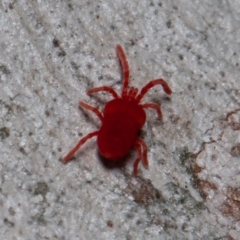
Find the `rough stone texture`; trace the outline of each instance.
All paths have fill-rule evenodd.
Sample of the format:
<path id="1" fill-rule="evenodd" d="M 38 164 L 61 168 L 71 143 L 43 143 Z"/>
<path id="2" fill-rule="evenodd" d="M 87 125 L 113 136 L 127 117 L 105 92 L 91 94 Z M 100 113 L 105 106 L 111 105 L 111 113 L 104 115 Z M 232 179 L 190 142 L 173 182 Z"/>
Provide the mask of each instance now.
<path id="1" fill-rule="evenodd" d="M 240 99 L 239 61 L 240 23 L 240 4 L 239 0 L 227 1 L 144 1 L 73 1 L 32 1 L 21 0 L 17 1 L 2 1 L 0 5 L 0 162 L 0 223 L 1 239 L 129 239 L 239 239 L 240 223 Z M 150 164 L 149 171 L 140 164 L 139 175 L 136 179 L 131 175 L 135 152 L 131 152 L 127 163 L 123 168 L 109 169 L 104 167 L 98 155 L 95 140 L 90 141 L 76 154 L 76 160 L 64 166 L 59 160 L 81 137 L 99 127 L 99 121 L 92 114 L 78 109 L 79 99 L 101 108 L 111 98 L 106 94 L 98 94 L 91 99 L 85 91 L 94 86 L 109 85 L 121 91 L 121 72 L 115 49 L 117 43 L 122 45 L 128 57 L 131 73 L 131 84 L 140 88 L 151 79 L 163 77 L 175 92 L 167 99 L 160 86 L 150 91 L 145 100 L 161 103 L 164 118 L 162 122 L 156 119 L 155 111 L 147 111 L 148 120 L 141 134 L 149 148 L 148 156 Z"/>

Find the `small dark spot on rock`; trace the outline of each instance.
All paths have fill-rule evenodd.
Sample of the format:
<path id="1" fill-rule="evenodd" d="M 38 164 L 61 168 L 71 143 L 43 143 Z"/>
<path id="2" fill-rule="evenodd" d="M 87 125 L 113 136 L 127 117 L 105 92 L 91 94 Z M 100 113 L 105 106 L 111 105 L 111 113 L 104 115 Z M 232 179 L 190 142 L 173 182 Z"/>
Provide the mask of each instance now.
<path id="1" fill-rule="evenodd" d="M 11 208 L 10 206 L 8 210 L 10 215 L 13 216 L 14 216 L 16 212 L 15 211 L 12 207 Z"/>
<path id="2" fill-rule="evenodd" d="M 46 220 L 42 214 L 38 214 L 38 215 L 31 217 L 31 221 L 37 222 L 39 225 L 46 226 L 47 225 L 47 221 Z"/>
<path id="3" fill-rule="evenodd" d="M 60 50 L 62 51 L 58 52 L 58 56 L 61 57 L 62 57 L 66 56 L 66 52 L 64 50 Z"/>
<path id="4" fill-rule="evenodd" d="M 23 172 L 27 174 L 29 176 L 33 175 L 32 174 L 32 172 L 25 168 L 23 168 Z"/>
<path id="5" fill-rule="evenodd" d="M 167 47 L 167 51 L 169 52 L 173 49 L 170 47 L 171 46 Z"/>
<path id="6" fill-rule="evenodd" d="M 139 177 L 139 182 L 136 184 L 135 184 L 131 182 L 128 183 L 128 189 L 133 197 L 136 203 L 147 206 L 154 202 L 156 200 L 161 198 L 161 195 L 157 189 L 155 188 L 154 187 L 151 182 L 146 180 L 141 180 Z"/>
<path id="7" fill-rule="evenodd" d="M 230 152 L 230 154 L 234 157 L 240 157 L 240 143 L 238 144 L 233 147 L 232 148 Z"/>
<path id="8" fill-rule="evenodd" d="M 166 22 L 166 24 L 168 28 L 172 28 L 173 26 L 173 22 L 170 20 Z"/>
<path id="9" fill-rule="evenodd" d="M 190 171 L 191 167 L 191 163 L 190 158 L 192 157 L 192 153 L 190 152 L 189 151 L 187 147 L 185 147 L 181 149 L 179 157 L 180 163 L 182 166 L 186 168 L 186 170 Z"/>
<path id="10" fill-rule="evenodd" d="M 36 195 L 42 195 L 44 198 L 47 193 L 48 191 L 49 193 L 49 188 L 47 184 L 44 182 L 38 182 L 35 186 L 34 191 L 33 189 L 33 194 Z"/>
<path id="11" fill-rule="evenodd" d="M 93 67 L 91 63 L 88 63 L 87 66 L 90 71 Z"/>
<path id="12" fill-rule="evenodd" d="M 131 39 L 130 40 L 130 43 L 133 47 L 136 43 L 135 40 Z"/>
<path id="13" fill-rule="evenodd" d="M 53 41 L 53 46 L 55 47 L 59 47 L 60 45 L 60 41 L 58 39 L 54 38 Z"/>
<path id="14" fill-rule="evenodd" d="M 180 54 L 179 57 L 180 60 L 183 60 L 183 55 Z"/>
<path id="15" fill-rule="evenodd" d="M 24 148 L 23 147 L 19 147 L 19 151 L 23 154 L 26 155 L 26 152 Z"/>
<path id="16" fill-rule="evenodd" d="M 9 69 L 4 65 L 0 65 L 0 71 L 4 74 L 9 75 L 11 73 Z"/>
<path id="17" fill-rule="evenodd" d="M 173 8 L 174 10 L 178 10 L 178 7 L 174 5 Z"/>
<path id="18" fill-rule="evenodd" d="M 111 24 L 110 29 L 114 31 L 116 28 L 113 24 L 112 26 Z"/>
<path id="19" fill-rule="evenodd" d="M 12 9 L 14 8 L 14 4 L 13 3 L 9 3 L 9 9 L 13 10 Z"/>
<path id="20" fill-rule="evenodd" d="M 70 11 L 71 10 L 72 12 L 73 8 L 72 4 L 70 4 L 69 2 L 68 6 Z"/>
<path id="21" fill-rule="evenodd" d="M 2 127 L 4 128 L 0 128 L 0 138 L 3 139 L 4 139 L 10 136 L 10 130 L 6 127 Z"/>
<path id="22" fill-rule="evenodd" d="M 225 77 L 225 72 L 224 71 L 220 71 L 220 73 L 221 77 Z"/>
<path id="23" fill-rule="evenodd" d="M 168 220 L 166 220 L 163 225 L 163 229 L 166 231 L 169 231 L 171 229 L 177 229 L 177 224 L 175 222 Z"/>
<path id="24" fill-rule="evenodd" d="M 199 173 L 203 170 L 203 168 L 199 166 L 195 161 L 192 165 L 193 174 L 195 174 L 195 175 Z"/>
<path id="25" fill-rule="evenodd" d="M 189 224 L 187 223 L 183 223 L 182 228 L 183 231 L 188 232 L 189 226 Z"/>
<path id="26" fill-rule="evenodd" d="M 45 114 L 48 118 L 50 116 L 50 112 L 47 110 L 46 109 Z"/>
<path id="27" fill-rule="evenodd" d="M 110 220 L 107 221 L 107 226 L 111 228 L 113 227 L 113 222 Z"/>
<path id="28" fill-rule="evenodd" d="M 74 70 L 77 70 L 78 68 L 77 64 L 75 62 L 71 62 L 71 65 Z"/>
<path id="29" fill-rule="evenodd" d="M 206 199 L 209 195 L 211 191 L 215 191 L 217 190 L 217 186 L 213 183 L 205 180 L 195 179 L 195 182 L 198 187 L 200 193 L 203 198 Z"/>
<path id="30" fill-rule="evenodd" d="M 170 214 L 169 210 L 167 209 L 163 209 L 163 214 L 166 216 Z"/>
<path id="31" fill-rule="evenodd" d="M 14 223 L 10 221 L 6 218 L 4 218 L 4 224 L 5 224 L 9 227 L 13 227 L 16 225 Z"/>

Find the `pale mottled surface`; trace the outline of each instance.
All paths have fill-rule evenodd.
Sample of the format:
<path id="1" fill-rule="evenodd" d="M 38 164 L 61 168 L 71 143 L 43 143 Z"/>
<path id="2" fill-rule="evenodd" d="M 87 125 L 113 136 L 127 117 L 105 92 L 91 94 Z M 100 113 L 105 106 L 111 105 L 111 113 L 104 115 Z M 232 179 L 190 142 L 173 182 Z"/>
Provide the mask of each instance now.
<path id="1" fill-rule="evenodd" d="M 240 228 L 240 113 L 239 100 L 240 86 L 239 75 L 240 5 L 239 1 L 151 1 L 101 1 L 94 3 L 82 1 L 3 1 L 0 5 L 0 141 L 1 156 L 0 163 L 0 189 L 1 239 L 185 239 L 238 239 Z M 131 176 L 134 151 L 130 154 L 126 167 L 119 169 L 107 169 L 101 164 L 94 139 L 85 145 L 77 155 L 76 160 L 64 166 L 59 160 L 81 137 L 99 126 L 99 121 L 95 116 L 79 110 L 77 104 L 80 99 L 100 108 L 110 97 L 106 94 L 99 94 L 93 98 L 86 96 L 86 90 L 94 86 L 109 85 L 119 91 L 121 87 L 119 63 L 114 50 L 117 43 L 122 45 L 128 57 L 131 73 L 131 84 L 140 88 L 153 78 L 164 77 L 175 93 L 168 99 L 158 86 L 146 96 L 145 100 L 161 103 L 164 119 L 161 123 L 153 111 L 147 111 L 148 120 L 143 130 L 142 136 L 149 148 L 149 171 L 140 166 L 138 179 Z"/>

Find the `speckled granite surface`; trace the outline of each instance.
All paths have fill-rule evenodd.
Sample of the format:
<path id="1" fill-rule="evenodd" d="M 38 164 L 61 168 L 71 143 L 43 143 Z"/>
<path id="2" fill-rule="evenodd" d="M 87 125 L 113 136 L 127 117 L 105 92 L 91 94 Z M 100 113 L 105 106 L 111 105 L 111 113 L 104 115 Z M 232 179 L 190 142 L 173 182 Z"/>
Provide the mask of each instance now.
<path id="1" fill-rule="evenodd" d="M 240 118 L 239 95 L 240 88 L 239 73 L 240 1 L 131 1 L 67 1 L 21 1 L 1 1 L 0 8 L 0 173 L 0 225 L 1 239 L 122 239 L 208 239 L 239 239 L 240 223 Z M 131 175 L 135 152 L 131 152 L 125 167 L 113 169 L 105 168 L 98 155 L 95 140 L 90 141 L 76 154 L 76 160 L 64 166 L 59 160 L 81 137 L 99 127 L 99 120 L 89 113 L 78 109 L 79 99 L 101 108 L 111 98 L 106 94 L 98 94 L 92 98 L 86 95 L 86 90 L 95 86 L 107 85 L 121 91 L 121 71 L 115 51 L 116 43 L 124 47 L 130 65 L 131 84 L 140 88 L 153 78 L 164 77 L 173 90 L 172 96 L 167 98 L 160 87 L 150 91 L 144 100 L 161 103 L 164 117 L 162 122 L 157 119 L 154 111 L 147 111 L 147 122 L 141 134 L 149 148 L 148 155 L 150 166 L 147 170 L 140 164 L 138 178 Z"/>

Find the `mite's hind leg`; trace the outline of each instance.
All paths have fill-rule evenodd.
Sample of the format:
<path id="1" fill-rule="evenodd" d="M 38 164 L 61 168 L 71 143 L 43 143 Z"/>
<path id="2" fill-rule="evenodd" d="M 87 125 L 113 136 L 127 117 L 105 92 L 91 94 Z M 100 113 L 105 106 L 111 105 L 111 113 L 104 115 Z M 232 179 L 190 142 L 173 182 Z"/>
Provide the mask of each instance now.
<path id="1" fill-rule="evenodd" d="M 101 121 L 103 121 L 103 116 L 101 112 L 95 107 L 89 105 L 81 101 L 79 102 L 79 106 L 88 110 L 90 110 L 96 114 L 98 116 Z"/>
<path id="2" fill-rule="evenodd" d="M 147 157 L 147 153 L 148 149 L 146 143 L 139 137 L 138 136 L 137 141 L 139 144 L 140 144 L 143 151 L 142 154 L 143 163 L 146 168 L 148 168 L 149 165 Z"/>
<path id="3" fill-rule="evenodd" d="M 69 161 L 74 155 L 77 150 L 88 140 L 95 136 L 97 136 L 99 131 L 94 131 L 96 132 L 92 132 L 87 135 L 80 140 L 75 147 L 71 150 L 70 151 L 64 158 L 63 156 L 62 162 L 65 163 Z"/>
<path id="4" fill-rule="evenodd" d="M 159 120 L 160 119 L 162 119 L 162 114 L 161 107 L 158 105 L 154 103 L 145 103 L 140 105 L 144 108 L 151 108 L 155 110 L 157 112 Z"/>
<path id="5" fill-rule="evenodd" d="M 136 141 L 134 146 L 137 151 L 137 157 L 134 163 L 133 168 L 133 176 L 137 176 L 139 162 L 140 162 L 143 156 L 142 149 L 142 148 L 141 144 L 137 141 Z"/>

